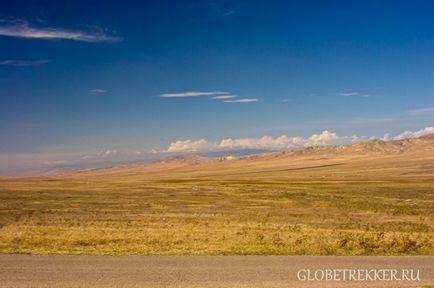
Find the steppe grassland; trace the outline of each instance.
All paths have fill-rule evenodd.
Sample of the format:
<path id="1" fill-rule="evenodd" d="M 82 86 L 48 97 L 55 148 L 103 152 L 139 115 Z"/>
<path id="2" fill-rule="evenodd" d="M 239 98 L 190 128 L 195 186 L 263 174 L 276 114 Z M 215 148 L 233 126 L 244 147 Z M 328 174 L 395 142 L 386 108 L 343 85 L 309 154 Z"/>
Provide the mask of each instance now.
<path id="1" fill-rule="evenodd" d="M 371 180 L 339 178 L 324 179 L 323 173 L 330 175 L 341 175 L 339 170 L 325 167 L 307 177 L 304 170 L 285 178 L 286 173 L 277 173 L 237 176 L 216 176 L 212 173 L 201 172 L 170 173 L 105 177 L 70 177 L 6 178 L 0 180 L 0 253 L 73 254 L 220 255 L 260 254 L 341 255 L 434 255 L 434 190 L 434 179 L 430 177 L 389 178 L 385 177 L 369 178 Z"/>

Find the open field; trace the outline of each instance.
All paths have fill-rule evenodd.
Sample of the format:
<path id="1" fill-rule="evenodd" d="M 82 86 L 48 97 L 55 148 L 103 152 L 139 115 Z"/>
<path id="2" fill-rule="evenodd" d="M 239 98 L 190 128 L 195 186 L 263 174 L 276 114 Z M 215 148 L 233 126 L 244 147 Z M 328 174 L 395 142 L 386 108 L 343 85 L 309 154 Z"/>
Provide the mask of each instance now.
<path id="1" fill-rule="evenodd" d="M 305 255 L 434 255 L 434 138 L 430 136 L 418 139 L 389 142 L 376 141 L 345 146 L 320 148 L 265 154 L 233 159 L 205 159 L 198 157 L 186 157 L 146 164 L 136 164 L 103 169 L 56 173 L 35 177 L 0 178 L 0 253 L 147 255 L 242 255 L 246 254 Z"/>

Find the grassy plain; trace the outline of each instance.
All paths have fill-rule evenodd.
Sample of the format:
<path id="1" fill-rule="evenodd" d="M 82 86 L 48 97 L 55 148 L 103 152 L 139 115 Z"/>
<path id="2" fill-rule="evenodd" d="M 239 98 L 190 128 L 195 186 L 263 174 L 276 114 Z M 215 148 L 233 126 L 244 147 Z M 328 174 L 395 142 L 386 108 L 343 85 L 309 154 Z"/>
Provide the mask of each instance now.
<path id="1" fill-rule="evenodd" d="M 210 160 L 192 157 L 175 159 L 148 164 L 139 164 L 34 177 L 20 177 L 0 178 L 0 253 L 148 255 L 238 255 L 251 254 L 298 255 L 434 255 L 434 158 L 432 138 L 397 145 L 398 149 L 391 144 L 378 143 L 347 147 L 319 148 L 293 152 L 273 153 L 230 160 Z"/>

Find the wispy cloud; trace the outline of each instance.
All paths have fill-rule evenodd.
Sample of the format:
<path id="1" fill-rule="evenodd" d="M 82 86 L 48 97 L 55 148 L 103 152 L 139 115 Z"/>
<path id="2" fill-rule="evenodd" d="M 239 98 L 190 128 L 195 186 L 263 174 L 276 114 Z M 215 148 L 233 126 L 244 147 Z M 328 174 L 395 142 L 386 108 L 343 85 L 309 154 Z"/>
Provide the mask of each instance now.
<path id="1" fill-rule="evenodd" d="M 21 67 L 32 66 L 36 66 L 46 64 L 52 61 L 50 60 L 43 60 L 45 59 L 37 60 L 14 60 L 8 59 L 0 62 L 0 65 L 9 66 Z"/>
<path id="2" fill-rule="evenodd" d="M 235 99 L 238 95 L 234 95 L 230 92 L 220 91 L 190 91 L 186 92 L 166 93 L 160 94 L 160 97 L 165 98 L 174 98 L 197 97 L 210 97 L 213 99 L 218 100 L 222 100 L 222 102 L 229 103 L 247 103 L 256 102 L 259 100 L 256 98 L 243 98 Z"/>
<path id="3" fill-rule="evenodd" d="M 226 12 L 223 14 L 224 17 L 229 16 L 236 13 L 236 11 L 235 10 L 231 10 Z"/>
<path id="4" fill-rule="evenodd" d="M 108 90 L 100 89 L 93 89 L 89 91 L 90 93 L 90 94 L 94 95 L 106 93 L 107 91 Z"/>
<path id="5" fill-rule="evenodd" d="M 347 97 L 356 96 L 360 94 L 356 92 L 355 92 L 343 92 L 338 95 L 342 96 Z"/>
<path id="6" fill-rule="evenodd" d="M 238 96 L 232 95 L 223 95 L 219 96 L 216 96 L 212 97 L 212 99 L 221 100 L 236 98 Z"/>
<path id="7" fill-rule="evenodd" d="M 4 36 L 20 38 L 35 39 L 59 40 L 62 39 L 87 42 L 115 42 L 123 40 L 120 37 L 108 35 L 101 28 L 94 26 L 88 31 L 69 30 L 56 27 L 36 27 L 24 20 L 2 20 L 0 23 L 0 36 Z"/>
<path id="8" fill-rule="evenodd" d="M 202 92 L 196 91 L 188 91 L 190 92 L 171 93 L 166 93 L 160 94 L 160 97 L 167 98 L 173 98 L 192 97 L 208 96 L 221 95 L 225 95 L 230 94 L 229 92 L 217 91 Z"/>
<path id="9" fill-rule="evenodd" d="M 426 107 L 424 108 L 423 108 L 412 110 L 408 112 L 408 115 L 415 116 L 430 114 L 434 114 L 434 107 Z"/>
<path id="10" fill-rule="evenodd" d="M 197 16 L 198 15 L 203 16 L 198 19 L 204 19 L 205 16 L 207 19 L 214 18 L 218 18 L 231 16 L 237 12 L 240 6 L 239 1 L 225 0 L 213 0 L 211 1 L 196 1 L 188 8 Z"/>
<path id="11" fill-rule="evenodd" d="M 92 159 L 97 158 L 107 158 L 112 157 L 118 154 L 118 151 L 115 149 L 104 149 L 106 150 L 101 150 L 94 154 L 90 154 L 82 156 L 81 159 L 82 160 Z"/>
<path id="12" fill-rule="evenodd" d="M 260 101 L 256 98 L 240 98 L 242 99 L 230 100 L 226 100 L 222 102 L 229 103 L 249 103 L 256 102 Z"/>
<path id="13" fill-rule="evenodd" d="M 347 97 L 354 97 L 354 96 L 367 98 L 371 96 L 370 94 L 355 92 L 343 92 L 339 93 L 340 96 Z"/>

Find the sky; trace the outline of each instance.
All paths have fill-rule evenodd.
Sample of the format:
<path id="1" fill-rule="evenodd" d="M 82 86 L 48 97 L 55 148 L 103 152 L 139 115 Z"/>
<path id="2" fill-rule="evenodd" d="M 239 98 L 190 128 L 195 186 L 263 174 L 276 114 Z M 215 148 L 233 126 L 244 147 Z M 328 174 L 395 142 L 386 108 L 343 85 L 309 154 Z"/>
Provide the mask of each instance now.
<path id="1" fill-rule="evenodd" d="M 315 145 L 340 144 L 375 138 L 388 140 L 434 133 L 434 1 L 319 1 L 212 0 L 190 1 L 74 1 L 3 1 L 0 11 L 0 174 L 12 174 L 69 167 L 81 167 L 111 163 L 156 159 L 177 153 L 213 153 L 221 151 L 274 150 Z"/>

